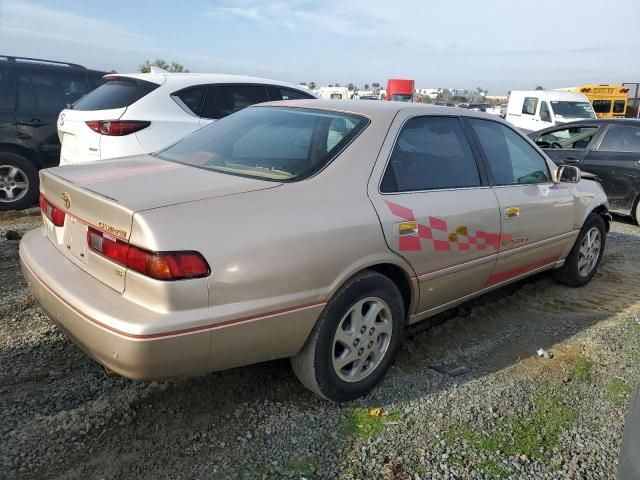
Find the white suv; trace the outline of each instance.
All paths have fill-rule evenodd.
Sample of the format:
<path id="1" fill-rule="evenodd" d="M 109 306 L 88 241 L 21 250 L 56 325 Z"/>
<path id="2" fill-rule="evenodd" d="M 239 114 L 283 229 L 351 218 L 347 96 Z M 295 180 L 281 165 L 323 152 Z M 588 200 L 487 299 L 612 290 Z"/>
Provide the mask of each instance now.
<path id="1" fill-rule="evenodd" d="M 212 122 L 253 104 L 269 101 L 317 98 L 302 87 L 276 81 L 252 77 L 216 74 L 178 73 L 143 73 L 137 74 L 114 74 L 105 76 L 105 83 L 62 111 L 58 118 L 58 133 L 61 144 L 60 165 L 65 165 L 154 152 L 172 144 L 189 134 Z"/>

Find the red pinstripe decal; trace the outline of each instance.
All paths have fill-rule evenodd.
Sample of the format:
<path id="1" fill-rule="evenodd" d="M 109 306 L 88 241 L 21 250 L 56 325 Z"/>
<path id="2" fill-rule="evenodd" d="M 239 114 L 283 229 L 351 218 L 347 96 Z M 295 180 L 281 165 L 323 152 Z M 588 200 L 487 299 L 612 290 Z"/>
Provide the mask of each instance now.
<path id="1" fill-rule="evenodd" d="M 292 307 L 285 308 L 261 314 L 244 317 L 237 319 L 184 329 L 153 334 L 133 334 L 126 332 L 120 330 L 103 323 L 89 316 L 67 301 L 50 287 L 25 263 L 22 264 L 31 272 L 50 293 L 86 320 L 100 327 L 125 337 L 142 340 L 168 337 L 208 330 L 213 330 L 233 325 L 272 317 L 281 314 L 305 309 L 317 306 L 325 305 L 327 302 L 323 301 Z"/>
<path id="2" fill-rule="evenodd" d="M 552 263 L 559 259 L 559 255 L 548 257 L 515 267 L 504 271 L 492 273 L 489 277 L 485 285 L 486 286 L 495 284 L 509 279 Z"/>

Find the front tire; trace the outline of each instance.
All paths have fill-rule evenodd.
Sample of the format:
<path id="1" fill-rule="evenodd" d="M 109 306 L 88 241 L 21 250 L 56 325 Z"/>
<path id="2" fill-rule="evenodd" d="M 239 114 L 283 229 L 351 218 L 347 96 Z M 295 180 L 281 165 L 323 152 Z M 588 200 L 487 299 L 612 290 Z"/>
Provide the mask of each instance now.
<path id="1" fill-rule="evenodd" d="M 0 152 L 0 210 L 19 210 L 33 206 L 36 202 L 39 190 L 39 183 L 38 172 L 35 166 L 27 159 L 17 154 L 6 152 Z"/>
<path id="2" fill-rule="evenodd" d="M 355 276 L 342 286 L 327 304 L 301 351 L 291 359 L 293 371 L 304 386 L 323 398 L 337 402 L 352 400 L 366 394 L 382 379 L 393 362 L 404 336 L 405 310 L 402 296 L 398 288 L 388 277 L 372 271 L 365 271 Z"/>
<path id="3" fill-rule="evenodd" d="M 595 213 L 591 213 L 587 218 L 582 228 L 570 253 L 567 257 L 563 266 L 559 269 L 554 271 L 554 278 L 559 282 L 572 287 L 577 287 L 582 286 L 589 282 L 595 274 L 601 261 L 604 252 L 606 237 L 606 227 L 605 222 L 601 216 Z"/>

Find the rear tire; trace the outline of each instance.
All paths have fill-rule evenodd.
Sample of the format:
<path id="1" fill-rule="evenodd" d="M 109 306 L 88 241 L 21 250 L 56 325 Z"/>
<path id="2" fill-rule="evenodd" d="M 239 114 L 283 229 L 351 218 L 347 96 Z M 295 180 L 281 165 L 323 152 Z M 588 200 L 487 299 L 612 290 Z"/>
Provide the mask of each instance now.
<path id="1" fill-rule="evenodd" d="M 606 240 L 606 227 L 604 219 L 596 213 L 592 213 L 587 218 L 581 230 L 571 251 L 565 260 L 564 266 L 554 271 L 554 279 L 560 283 L 573 287 L 583 286 L 591 280 L 597 271 L 604 252 Z"/>
<path id="2" fill-rule="evenodd" d="M 18 210 L 27 208 L 33 206 L 36 202 L 39 190 L 39 181 L 38 172 L 35 166 L 26 158 L 16 154 L 7 152 L 0 152 L 0 210 Z"/>
<path id="3" fill-rule="evenodd" d="M 403 339 L 405 324 L 405 308 L 399 288 L 387 277 L 372 271 L 364 271 L 351 279 L 339 289 L 327 304 L 301 351 L 291 359 L 293 371 L 304 386 L 321 397 L 336 402 L 352 400 L 366 394 L 382 379 L 393 362 Z"/>

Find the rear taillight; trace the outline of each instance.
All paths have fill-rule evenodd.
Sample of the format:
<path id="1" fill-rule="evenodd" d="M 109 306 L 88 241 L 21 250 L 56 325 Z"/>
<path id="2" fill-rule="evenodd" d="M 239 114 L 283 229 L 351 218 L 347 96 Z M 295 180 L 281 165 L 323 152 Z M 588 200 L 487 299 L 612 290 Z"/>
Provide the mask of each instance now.
<path id="1" fill-rule="evenodd" d="M 39 205 L 42 212 L 55 226 L 60 227 L 64 226 L 65 218 L 65 212 L 60 208 L 55 206 L 50 202 L 40 193 L 39 201 Z"/>
<path id="2" fill-rule="evenodd" d="M 122 265 L 152 278 L 160 280 L 174 280 L 205 277 L 210 274 L 210 268 L 200 253 L 191 251 L 167 252 L 152 252 L 130 245 L 126 242 L 90 227 L 87 234 L 87 242 L 91 249 Z"/>
<path id="3" fill-rule="evenodd" d="M 106 120 L 101 121 L 87 121 L 86 124 L 94 131 L 100 134 L 110 136 L 122 136 L 137 132 L 149 126 L 152 123 L 148 121 L 136 121 Z"/>

